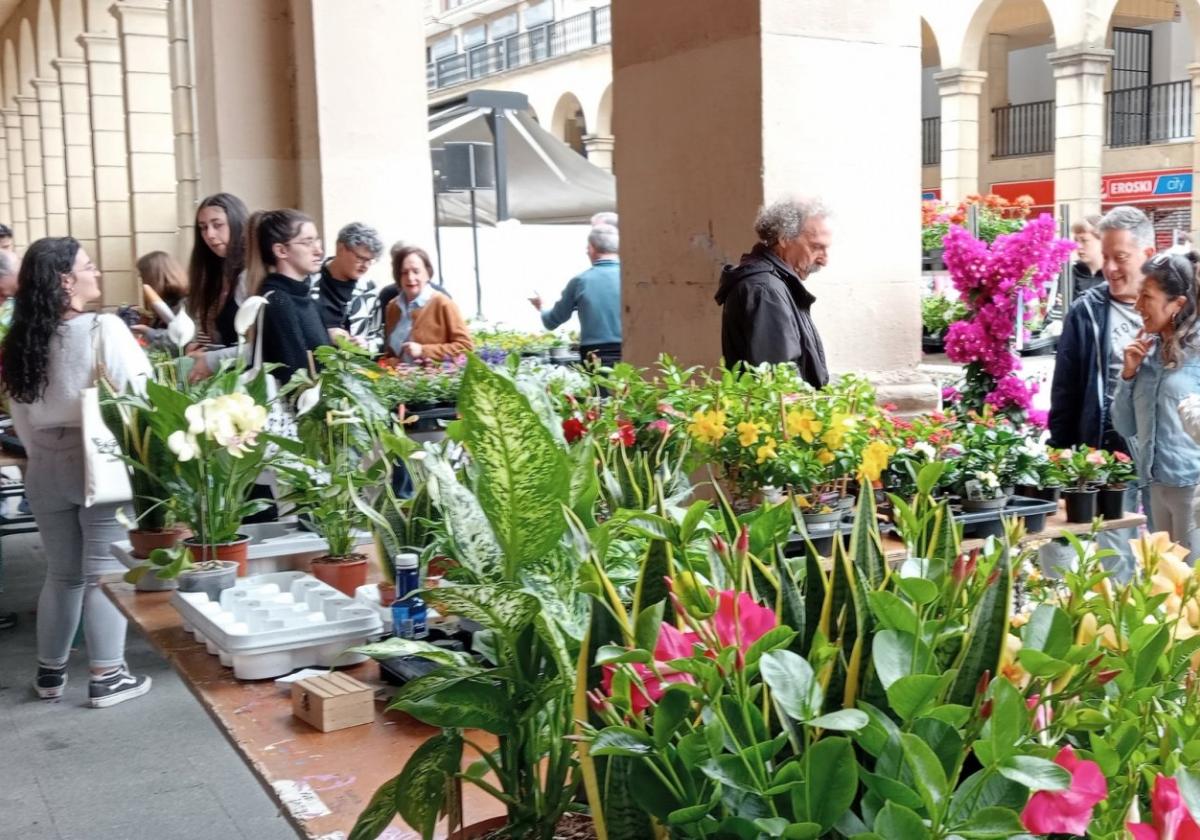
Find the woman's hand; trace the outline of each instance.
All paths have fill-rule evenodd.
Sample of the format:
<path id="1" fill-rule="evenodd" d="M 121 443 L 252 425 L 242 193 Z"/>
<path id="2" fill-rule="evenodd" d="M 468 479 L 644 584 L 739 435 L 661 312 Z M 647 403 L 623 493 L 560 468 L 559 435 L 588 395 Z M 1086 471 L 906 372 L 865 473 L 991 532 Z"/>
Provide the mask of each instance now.
<path id="1" fill-rule="evenodd" d="M 189 374 L 189 382 L 194 383 L 200 382 L 212 376 L 212 371 L 207 363 L 204 350 L 191 354 L 193 364 Z"/>
<path id="2" fill-rule="evenodd" d="M 137 336 L 144 336 L 151 331 L 151 327 L 144 324 L 136 324 L 130 326 L 130 330 Z"/>
<path id="3" fill-rule="evenodd" d="M 402 353 L 413 359 L 417 359 L 423 357 L 423 347 L 421 344 L 410 341 L 402 344 L 401 349 Z"/>
<path id="4" fill-rule="evenodd" d="M 1135 376 L 1140 366 L 1154 344 L 1154 337 L 1146 334 L 1143 328 L 1124 350 L 1123 370 L 1121 375 L 1124 380 L 1130 380 Z"/>

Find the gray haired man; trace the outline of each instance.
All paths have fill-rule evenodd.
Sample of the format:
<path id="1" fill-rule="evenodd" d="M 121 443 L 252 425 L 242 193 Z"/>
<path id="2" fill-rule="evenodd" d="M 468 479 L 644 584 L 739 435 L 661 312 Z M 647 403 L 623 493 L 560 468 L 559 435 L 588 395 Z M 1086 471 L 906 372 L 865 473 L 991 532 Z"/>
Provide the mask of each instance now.
<path id="1" fill-rule="evenodd" d="M 595 358 L 605 365 L 615 365 L 621 358 L 622 326 L 620 296 L 621 289 L 618 228 L 603 223 L 590 229 L 587 241 L 587 253 L 593 267 L 568 281 L 558 302 L 543 312 L 540 294 L 528 299 L 539 313 L 543 326 L 550 331 L 556 329 L 577 312 L 580 325 L 580 360 L 586 363 Z"/>
<path id="2" fill-rule="evenodd" d="M 376 229 L 362 223 L 352 222 L 339 230 L 334 256 L 327 260 L 312 281 L 312 295 L 319 303 L 319 308 L 323 321 L 331 336 L 347 337 L 365 346 L 377 345 L 381 337 L 381 324 L 378 311 L 378 290 L 374 282 L 365 276 L 385 248 Z"/>
<path id="3" fill-rule="evenodd" d="M 807 383 L 819 389 L 829 381 L 823 345 L 809 312 L 816 297 L 806 288 L 803 281 L 826 265 L 832 236 L 828 221 L 829 212 L 819 200 L 787 198 L 761 208 L 754 226 L 759 241 L 735 266 L 725 265 L 715 299 L 722 307 L 722 351 L 725 364 L 731 367 L 738 362 L 752 367 L 764 363 L 794 362 Z"/>

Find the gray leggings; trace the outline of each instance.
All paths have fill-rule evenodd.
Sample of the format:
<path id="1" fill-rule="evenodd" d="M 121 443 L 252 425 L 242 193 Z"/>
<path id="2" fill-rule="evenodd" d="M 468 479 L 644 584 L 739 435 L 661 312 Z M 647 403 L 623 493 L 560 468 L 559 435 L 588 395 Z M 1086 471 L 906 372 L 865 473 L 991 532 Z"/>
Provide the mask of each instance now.
<path id="1" fill-rule="evenodd" d="M 1194 562 L 1200 554 L 1200 532 L 1197 519 L 1197 486 L 1176 487 L 1159 484 L 1151 484 L 1149 488 L 1151 514 L 1155 530 L 1168 532 L 1172 541 L 1186 548 L 1191 552 L 1189 561 Z"/>
<path id="2" fill-rule="evenodd" d="M 127 621 L 113 603 L 99 588 L 99 577 L 123 571 L 123 567 L 110 553 L 110 544 L 124 537 L 125 530 L 114 518 L 118 505 L 83 506 L 84 462 L 80 428 L 37 429 L 30 440 L 22 440 L 27 449 L 26 493 L 39 530 L 47 561 L 46 577 L 38 600 L 37 643 L 39 664 L 50 666 L 65 666 L 81 617 L 91 668 L 113 667 L 123 663 Z"/>

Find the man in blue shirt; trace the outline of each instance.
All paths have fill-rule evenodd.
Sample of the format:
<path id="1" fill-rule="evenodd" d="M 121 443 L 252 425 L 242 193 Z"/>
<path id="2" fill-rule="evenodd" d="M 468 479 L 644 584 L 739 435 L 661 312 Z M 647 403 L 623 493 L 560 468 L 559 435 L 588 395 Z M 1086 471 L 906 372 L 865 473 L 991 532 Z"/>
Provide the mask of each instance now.
<path id="1" fill-rule="evenodd" d="M 596 225 L 589 233 L 587 251 L 593 267 L 568 281 L 559 301 L 550 309 L 543 311 L 540 295 L 530 298 L 532 305 L 539 311 L 543 325 L 549 330 L 555 329 L 567 321 L 574 311 L 578 313 L 580 325 L 580 354 L 585 363 L 594 355 L 605 365 L 613 365 L 621 360 L 621 328 L 619 238 L 618 229 L 611 225 Z"/>

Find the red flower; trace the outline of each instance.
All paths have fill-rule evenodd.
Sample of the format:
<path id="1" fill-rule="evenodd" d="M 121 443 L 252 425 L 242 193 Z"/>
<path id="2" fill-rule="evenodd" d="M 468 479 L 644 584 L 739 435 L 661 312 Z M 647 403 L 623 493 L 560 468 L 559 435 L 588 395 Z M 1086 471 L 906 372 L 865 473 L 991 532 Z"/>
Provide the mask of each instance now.
<path id="1" fill-rule="evenodd" d="M 624 447 L 630 447 L 634 445 L 636 441 L 636 430 L 632 422 L 626 419 L 618 420 L 618 430 L 611 435 L 610 440 L 615 443 L 619 443 Z"/>
<path id="2" fill-rule="evenodd" d="M 1126 827 L 1136 840 L 1200 840 L 1200 828 L 1191 816 L 1179 792 L 1176 780 L 1159 774 L 1156 778 L 1151 797 L 1152 824 L 1140 823 L 1126 823 Z"/>
<path id="3" fill-rule="evenodd" d="M 1127 463 L 1131 462 L 1130 456 L 1123 452 L 1117 451 L 1112 453 L 1116 461 L 1123 463 Z"/>
<path id="4" fill-rule="evenodd" d="M 1055 834 L 1086 835 L 1095 804 L 1105 799 L 1107 795 L 1107 781 L 1096 762 L 1077 759 L 1071 746 L 1064 746 L 1053 760 L 1071 774 L 1071 782 L 1068 790 L 1038 791 L 1033 794 L 1021 814 L 1022 823 L 1029 832 L 1036 834 Z"/>
<path id="5" fill-rule="evenodd" d="M 778 626 L 778 618 L 773 610 L 759 605 L 748 593 L 728 590 L 719 593 L 717 613 L 709 621 L 717 639 L 723 648 L 733 645 L 739 649 L 739 663 L 752 644 L 772 629 Z"/>
<path id="6" fill-rule="evenodd" d="M 562 426 L 563 433 L 565 438 L 568 443 L 572 443 L 582 438 L 586 431 L 586 427 L 577 417 L 569 417 L 563 421 Z"/>

